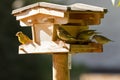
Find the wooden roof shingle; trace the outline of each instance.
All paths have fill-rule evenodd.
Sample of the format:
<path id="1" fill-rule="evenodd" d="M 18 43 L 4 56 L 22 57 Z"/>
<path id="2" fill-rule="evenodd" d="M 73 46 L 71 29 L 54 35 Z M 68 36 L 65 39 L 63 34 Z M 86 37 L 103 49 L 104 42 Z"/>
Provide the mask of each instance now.
<path id="1" fill-rule="evenodd" d="M 17 9 L 13 10 L 12 13 L 13 14 L 14 14 L 28 10 L 32 8 L 38 7 L 42 7 L 54 9 L 58 10 L 67 11 L 69 10 L 74 11 L 92 11 L 95 12 L 93 11 L 98 12 L 102 12 L 106 13 L 107 11 L 107 9 L 105 8 L 100 7 L 96 6 L 89 5 L 81 3 L 77 3 L 70 5 L 61 5 L 52 3 L 44 2 L 38 2 L 33 4 Z"/>

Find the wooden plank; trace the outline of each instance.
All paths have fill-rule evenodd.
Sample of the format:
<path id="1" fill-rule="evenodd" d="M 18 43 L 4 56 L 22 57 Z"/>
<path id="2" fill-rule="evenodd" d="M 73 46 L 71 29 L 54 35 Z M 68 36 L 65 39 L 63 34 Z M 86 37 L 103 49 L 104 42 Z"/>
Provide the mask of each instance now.
<path id="1" fill-rule="evenodd" d="M 104 17 L 103 16 L 101 13 L 87 12 L 83 13 L 85 12 L 79 13 L 80 12 L 74 13 L 76 12 L 71 12 L 69 15 L 69 23 L 78 23 L 82 25 L 93 25 L 100 24 L 100 19 Z"/>
<path id="2" fill-rule="evenodd" d="M 100 52 L 98 53 L 103 52 L 103 46 L 101 44 L 93 43 L 88 43 L 90 44 L 86 45 L 72 44 L 70 46 L 70 52 L 74 53 L 78 53 L 82 52 L 87 53 L 85 52 L 89 53 L 88 52 L 94 53 L 95 52 Z"/>
<path id="3" fill-rule="evenodd" d="M 24 19 L 24 18 L 30 17 L 30 16 L 34 16 L 34 15 L 40 14 L 44 16 L 44 15 L 48 15 L 48 16 L 51 15 L 51 16 L 61 17 L 64 18 L 65 17 L 65 15 L 63 11 L 53 10 L 52 9 L 46 9 L 46 8 L 33 8 L 29 10 L 27 10 L 19 14 L 14 15 L 16 16 L 16 20 Z M 45 14 L 43 15 L 43 14 Z"/>
<path id="4" fill-rule="evenodd" d="M 47 24 L 44 23 L 42 24 L 34 24 L 32 27 L 32 31 L 33 41 L 38 44 L 41 45 L 41 42 L 44 41 L 52 41 L 53 28 L 53 24 L 47 23 L 49 24 L 45 23 Z"/>
<path id="5" fill-rule="evenodd" d="M 95 79 L 102 80 L 120 80 L 120 74 L 118 73 L 88 73 L 80 75 L 80 79 L 78 80 L 97 80 Z"/>
<path id="6" fill-rule="evenodd" d="M 57 41 L 57 37 L 58 39 L 57 34 L 57 27 L 60 25 L 56 24 L 53 26 L 53 32 L 52 37 L 52 41 Z"/>
<path id="7" fill-rule="evenodd" d="M 37 7 L 39 4 L 37 3 L 35 3 L 21 8 L 16 9 L 12 11 L 12 14 L 20 13 L 24 11 L 29 10 L 29 9 Z"/>
<path id="8" fill-rule="evenodd" d="M 49 10 L 44 8 L 40 8 L 39 10 L 39 14 L 40 13 L 48 15 L 56 16 L 60 17 L 64 17 L 64 12 L 55 10 L 50 10 L 49 8 Z"/>
<path id="9" fill-rule="evenodd" d="M 24 45 L 20 45 L 19 48 L 19 54 L 47 54 L 60 53 L 68 53 L 69 51 L 61 46 L 55 43 L 56 42 L 48 41 L 45 41 L 41 42 L 41 45 L 39 45 L 35 43 L 34 42 L 34 46 L 33 44 Z"/>
<path id="10" fill-rule="evenodd" d="M 16 18 L 16 20 L 18 20 L 31 16 L 35 15 L 39 13 L 39 8 L 32 8 L 34 9 L 30 9 L 23 12 L 18 13 L 20 14 L 15 14 Z"/>
<path id="11" fill-rule="evenodd" d="M 95 6 L 81 3 L 77 3 L 70 5 L 70 6 L 72 10 L 76 10 L 79 11 L 77 10 L 82 11 L 96 11 L 107 12 L 107 9 L 102 7 Z"/>
<path id="12" fill-rule="evenodd" d="M 43 2 L 39 2 L 39 5 L 42 7 L 54 9 L 59 10 L 66 11 L 67 9 L 67 5 L 62 5 L 51 3 Z"/>
<path id="13" fill-rule="evenodd" d="M 38 7 L 49 8 L 59 10 L 66 11 L 67 10 L 67 6 L 63 5 L 56 4 L 44 2 L 39 2 L 32 4 L 18 9 L 13 10 L 12 13 L 13 14 L 14 14 L 28 10 L 33 8 Z"/>
<path id="14" fill-rule="evenodd" d="M 70 80 L 70 72 L 68 68 L 68 53 L 63 53 L 61 54 L 55 53 L 51 56 L 53 56 L 53 80 Z"/>
<path id="15" fill-rule="evenodd" d="M 98 18 L 101 18 L 101 13 L 88 12 L 73 12 L 69 13 L 69 18 L 72 19 L 82 19 L 95 18 L 96 15 L 100 17 Z"/>
<path id="16" fill-rule="evenodd" d="M 105 8 L 100 7 L 96 6 L 89 5 L 81 3 L 77 3 L 70 5 L 66 6 L 68 5 L 62 5 L 50 3 L 44 2 L 38 2 L 33 4 L 17 9 L 12 11 L 12 14 L 14 14 L 22 12 L 36 7 L 41 7 L 53 9 L 58 10 L 67 11 L 71 10 L 72 11 L 94 11 L 107 12 L 107 9 Z"/>
<path id="17" fill-rule="evenodd" d="M 33 26 L 33 24 L 45 24 L 43 23 L 48 24 L 67 24 L 68 23 L 68 19 L 69 18 L 65 17 L 64 18 L 50 15 L 41 14 L 38 14 L 30 16 L 26 17 L 22 17 L 18 19 L 20 19 L 20 23 L 23 23 L 19 25 L 24 26 Z"/>

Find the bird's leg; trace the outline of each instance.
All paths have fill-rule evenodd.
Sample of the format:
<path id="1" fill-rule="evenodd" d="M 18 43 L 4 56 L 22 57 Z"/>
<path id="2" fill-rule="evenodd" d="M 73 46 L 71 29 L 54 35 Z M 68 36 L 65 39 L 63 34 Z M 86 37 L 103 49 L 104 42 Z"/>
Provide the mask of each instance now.
<path id="1" fill-rule="evenodd" d="M 19 49 L 26 53 L 28 53 L 25 49 L 21 48 Z"/>
<path id="2" fill-rule="evenodd" d="M 63 48 L 69 49 L 68 48 L 65 43 L 65 41 L 63 41 Z"/>

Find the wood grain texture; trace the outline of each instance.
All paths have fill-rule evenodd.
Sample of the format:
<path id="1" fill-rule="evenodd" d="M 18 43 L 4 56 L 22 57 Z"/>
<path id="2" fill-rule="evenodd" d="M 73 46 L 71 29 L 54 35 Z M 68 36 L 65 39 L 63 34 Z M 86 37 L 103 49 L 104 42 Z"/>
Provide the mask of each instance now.
<path id="1" fill-rule="evenodd" d="M 66 6 L 68 5 L 61 5 L 52 3 L 42 2 L 38 2 L 33 4 L 17 9 L 13 10 L 12 13 L 12 14 L 16 14 L 30 9 L 33 8 L 40 7 L 52 9 L 64 11 L 71 11 L 69 10 L 74 11 L 90 11 L 103 12 L 107 12 L 107 9 L 102 7 L 95 6 L 81 3 L 77 3 L 73 4 Z"/>
<path id="2" fill-rule="evenodd" d="M 82 52 L 87 53 L 95 53 L 95 52 L 99 53 L 103 52 L 103 45 L 97 43 L 91 42 L 93 43 L 90 43 L 86 45 L 73 45 L 75 44 L 71 45 L 70 44 L 70 49 L 71 47 L 70 52 L 75 53 L 80 53 L 80 52 L 84 53 Z"/>
<path id="3" fill-rule="evenodd" d="M 68 53 L 61 53 L 63 54 L 54 53 L 53 56 L 53 80 L 70 80 L 70 73 L 68 67 Z"/>

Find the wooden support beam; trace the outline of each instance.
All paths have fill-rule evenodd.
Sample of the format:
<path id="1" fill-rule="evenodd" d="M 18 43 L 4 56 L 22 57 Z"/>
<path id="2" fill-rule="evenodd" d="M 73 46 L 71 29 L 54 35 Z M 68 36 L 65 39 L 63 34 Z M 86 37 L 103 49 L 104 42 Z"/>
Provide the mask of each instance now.
<path id="1" fill-rule="evenodd" d="M 53 56 L 53 80 L 70 80 L 70 72 L 68 68 L 68 53 L 61 53 L 63 54 L 59 53 L 54 53 Z"/>

